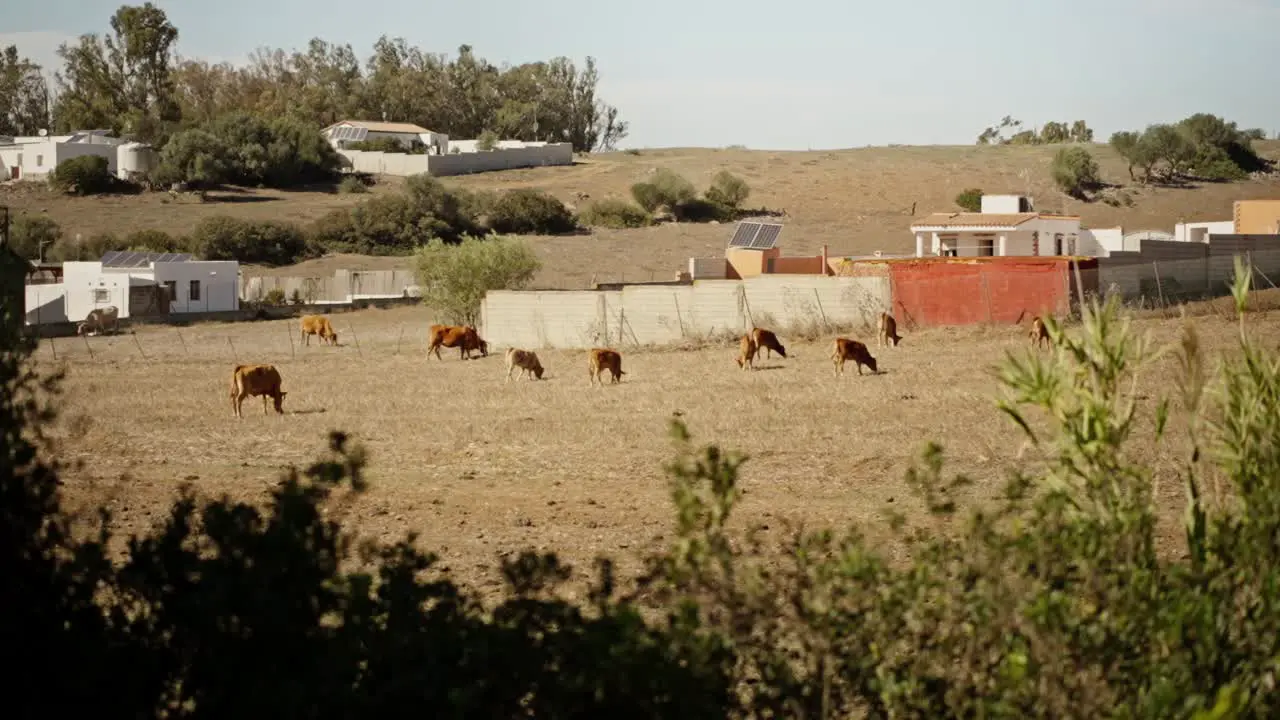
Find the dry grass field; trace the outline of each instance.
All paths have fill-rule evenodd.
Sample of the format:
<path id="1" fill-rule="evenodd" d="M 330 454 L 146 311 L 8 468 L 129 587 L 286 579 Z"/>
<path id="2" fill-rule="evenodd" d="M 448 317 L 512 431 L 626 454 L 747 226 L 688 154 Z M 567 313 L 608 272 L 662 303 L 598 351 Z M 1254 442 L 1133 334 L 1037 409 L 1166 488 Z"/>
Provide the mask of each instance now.
<path id="1" fill-rule="evenodd" d="M 945 445 L 948 471 L 966 473 L 976 481 L 969 502 L 979 502 L 998 490 L 1009 469 L 1025 451 L 1021 435 L 994 409 L 998 388 L 989 370 L 1007 351 L 1024 352 L 1029 344 L 1019 327 L 940 328 L 907 335 L 899 348 L 873 349 L 882 372 L 859 377 L 850 363 L 842 380 L 833 378 L 828 343 L 789 343 L 787 360 L 761 360 L 755 372 L 738 370 L 731 346 L 686 350 L 624 351 L 624 382 L 602 388 L 588 386 L 585 352 L 539 352 L 548 372 L 544 380 L 505 383 L 501 352 L 469 362 L 446 350 L 443 361 L 424 358 L 426 310 L 403 308 L 333 315 L 341 346 L 297 346 L 295 321 L 139 327 L 135 335 L 42 341 L 37 360 L 69 370 L 60 429 L 63 459 L 81 466 L 67 474 L 65 489 L 73 507 L 109 506 L 124 531 L 156 524 L 184 479 L 204 494 L 259 499 L 289 464 L 304 465 L 319 455 L 329 430 L 344 429 L 369 450 L 371 490 L 348 510 L 352 526 L 367 536 L 391 539 L 414 530 L 461 580 L 484 591 L 497 587 L 497 557 L 527 547 L 555 549 L 582 568 L 597 554 L 611 555 L 633 570 L 638 555 L 669 539 L 674 520 L 662 464 L 672 457 L 666 421 L 679 410 L 697 440 L 747 452 L 738 528 L 760 523 L 779 533 L 786 523 L 835 527 L 859 523 L 877 543 L 888 539 L 884 510 L 919 511 L 903 482 L 904 472 L 929 439 Z M 259 398 L 245 401 L 246 418 L 234 419 L 228 395 L 229 372 L 236 361 L 276 363 L 284 378 L 286 416 L 263 415 Z M 1176 537 L 1183 502 L 1175 464 L 1187 448 L 1176 425 L 1164 443 L 1145 437 L 1134 449 L 1157 470 L 1168 538 Z M 1234 322 L 1210 312 L 1196 320 L 1211 356 L 1233 350 Z M 1143 374 L 1143 411 L 1150 411 L 1167 385 L 1173 362 L 1166 359 Z M 1178 320 L 1136 319 L 1135 326 L 1164 344 L 1176 339 Z M 1251 319 L 1269 347 L 1280 341 L 1275 310 Z"/>
<path id="2" fill-rule="evenodd" d="M 835 255 L 913 251 L 913 242 L 907 231 L 912 216 L 954 208 L 953 199 L 964 188 L 977 187 L 991 193 L 1030 193 L 1040 209 L 1079 213 L 1087 226 L 1171 230 L 1175 222 L 1229 218 L 1233 200 L 1280 197 L 1280 174 L 1261 180 L 1180 188 L 1126 187 L 1134 202 L 1133 207 L 1111 207 L 1101 202 L 1083 203 L 1066 197 L 1052 186 L 1048 168 L 1056 147 L 886 147 L 834 151 L 780 152 L 727 149 L 671 149 L 595 154 L 572 166 L 499 172 L 445 179 L 446 184 L 494 190 L 541 188 L 572 204 L 576 192 L 588 192 L 593 199 L 627 195 L 630 185 L 645 178 L 654 168 L 669 167 L 704 188 L 716 172 L 726 169 L 745 178 L 754 190 L 746 205 L 787 211 L 781 245 L 785 254 L 814 254 L 824 242 Z M 146 227 L 181 234 L 189 231 L 202 218 L 218 214 L 306 223 L 337 207 L 348 207 L 369 195 L 345 195 L 327 191 L 278 191 L 245 189 L 211 194 L 211 202 L 171 201 L 166 193 L 103 198 L 57 197 L 31 184 L 0 185 L 0 202 L 19 212 L 47 213 L 69 234 L 107 231 L 123 234 Z M 673 224 L 638 230 L 602 230 L 588 236 L 534 238 L 546 265 L 535 283 L 540 287 L 582 288 L 594 281 L 667 279 L 692 256 L 719 256 L 728 240 L 728 227 L 704 224 Z M 283 272 L 298 274 L 330 273 L 334 268 L 373 269 L 405 266 L 402 258 L 343 258 L 320 259 Z M 1129 184 L 1125 165 L 1107 146 L 1092 147 L 1107 182 Z M 1258 143 L 1263 156 L 1280 158 L 1280 141 Z M 399 181 L 389 177 L 374 192 L 392 192 Z"/>

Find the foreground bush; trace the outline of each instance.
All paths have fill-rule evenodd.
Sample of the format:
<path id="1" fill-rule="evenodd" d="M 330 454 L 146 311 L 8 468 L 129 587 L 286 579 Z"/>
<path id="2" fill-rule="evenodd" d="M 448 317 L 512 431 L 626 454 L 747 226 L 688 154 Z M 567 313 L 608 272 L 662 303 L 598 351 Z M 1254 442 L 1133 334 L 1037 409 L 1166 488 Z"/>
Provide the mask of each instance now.
<path id="1" fill-rule="evenodd" d="M 542 265 L 535 252 L 527 242 L 513 237 L 496 236 L 482 239 L 468 236 L 458 245 L 448 245 L 439 240 L 433 241 L 417 251 L 415 261 L 417 278 L 422 290 L 424 304 L 444 314 L 450 322 L 473 325 L 477 324 L 481 300 L 490 290 L 519 290 L 527 286 Z"/>
<path id="2" fill-rule="evenodd" d="M 652 217 L 640 207 L 621 199 L 615 198 L 606 198 L 589 204 L 579 214 L 579 220 L 586 225 L 619 229 L 643 227 L 652 224 Z"/>
<path id="3" fill-rule="evenodd" d="M 108 531 L 77 535 L 60 499 L 60 469 L 47 434 L 58 379 L 35 376 L 11 291 L 3 294 L 5 324 L 0 342 L 0 573 L 0 653 L 8 657 L 6 708 L 13 717 L 68 717 L 87 707 L 112 717 L 376 717 L 415 714 L 450 717 L 1272 718 L 1280 711 L 1275 685 L 1280 665 L 1280 547 L 1280 357 L 1253 338 L 1244 322 L 1252 269 L 1237 263 L 1238 346 L 1213 373 L 1190 325 L 1175 352 L 1172 397 L 1150 400 L 1157 443 L 1176 420 L 1186 446 L 1162 439 L 1185 489 L 1185 516 L 1176 547 L 1157 553 L 1155 471 L 1141 463 L 1134 433 L 1147 432 L 1134 379 L 1159 352 L 1122 322 L 1116 301 L 1085 308 L 1083 326 L 1071 333 L 1051 321 L 1052 352 L 1019 351 L 1000 364 L 1001 408 L 1035 455 L 983 509 L 962 513 L 957 502 L 966 479 L 944 474 L 941 448 L 931 445 L 906 479 L 929 512 L 915 527 L 894 518 L 908 553 L 892 562 L 870 547 L 857 528 L 794 534 L 780 560 L 731 527 L 744 456 L 711 445 L 695 449 L 683 424 L 671 423 L 679 453 L 667 467 L 677 526 L 671 547 L 652 556 L 635 597 L 620 597 L 606 560 L 586 601 L 568 601 L 558 588 L 571 572 L 553 556 L 527 552 L 501 562 L 507 594 L 489 613 L 412 541 L 365 544 L 366 570 L 345 570 L 353 539 L 325 508 L 365 489 L 363 452 L 337 432 L 320 462 L 285 476 L 262 508 L 180 492 L 162 524 L 132 541 L 119 565 L 107 561 Z"/>
<path id="4" fill-rule="evenodd" d="M 30 260 L 37 260 L 40 256 L 40 248 L 44 247 L 46 257 L 50 257 L 50 251 L 63 236 L 63 231 L 55 221 L 46 216 L 23 213 L 12 217 L 10 221 L 9 234 L 9 245 L 18 256 Z"/>

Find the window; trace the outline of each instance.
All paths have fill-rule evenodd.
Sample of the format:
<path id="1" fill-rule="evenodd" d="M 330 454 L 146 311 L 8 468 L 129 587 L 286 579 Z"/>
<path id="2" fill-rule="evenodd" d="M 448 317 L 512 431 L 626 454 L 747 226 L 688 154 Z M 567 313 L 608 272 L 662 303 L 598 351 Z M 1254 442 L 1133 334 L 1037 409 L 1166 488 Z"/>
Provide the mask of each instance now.
<path id="1" fill-rule="evenodd" d="M 200 301 L 200 281 L 196 280 L 191 280 L 189 287 L 189 301 Z"/>
<path id="2" fill-rule="evenodd" d="M 172 301 L 176 300 L 176 281 L 165 281 L 163 284 L 169 300 Z"/>
<path id="3" fill-rule="evenodd" d="M 976 254 L 979 256 L 994 256 L 994 246 L 995 238 L 989 235 L 980 235 L 975 237 L 977 246 Z"/>
<path id="4" fill-rule="evenodd" d="M 107 289 L 93 289 L 93 300 L 95 304 L 104 304 L 110 302 L 110 291 Z"/>
<path id="5" fill-rule="evenodd" d="M 1063 233 L 1055 233 L 1054 238 L 1054 256 L 1061 256 L 1064 254 L 1063 239 Z"/>
<path id="6" fill-rule="evenodd" d="M 39 167 L 43 167 L 43 155 L 37 155 L 36 158 L 36 165 L 39 169 Z"/>

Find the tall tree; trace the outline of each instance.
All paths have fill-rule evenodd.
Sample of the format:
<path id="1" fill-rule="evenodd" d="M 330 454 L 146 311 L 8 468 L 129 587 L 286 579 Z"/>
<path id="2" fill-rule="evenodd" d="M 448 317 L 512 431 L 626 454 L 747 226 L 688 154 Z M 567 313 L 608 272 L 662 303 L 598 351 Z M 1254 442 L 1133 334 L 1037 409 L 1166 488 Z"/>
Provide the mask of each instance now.
<path id="1" fill-rule="evenodd" d="M 54 114 L 57 126 L 64 130 L 103 127 L 146 140 L 160 139 L 181 116 L 173 75 L 173 46 L 179 34 L 161 9 L 149 2 L 141 6 L 123 6 L 111 17 L 112 34 L 101 38 L 95 34 L 83 35 L 75 45 L 64 44 L 58 49 L 65 66 L 57 76 L 60 92 Z"/>
<path id="2" fill-rule="evenodd" d="M 49 127 L 49 90 L 40 65 L 20 56 L 16 46 L 9 46 L 0 53 L 0 135 L 34 135 L 38 130 Z"/>

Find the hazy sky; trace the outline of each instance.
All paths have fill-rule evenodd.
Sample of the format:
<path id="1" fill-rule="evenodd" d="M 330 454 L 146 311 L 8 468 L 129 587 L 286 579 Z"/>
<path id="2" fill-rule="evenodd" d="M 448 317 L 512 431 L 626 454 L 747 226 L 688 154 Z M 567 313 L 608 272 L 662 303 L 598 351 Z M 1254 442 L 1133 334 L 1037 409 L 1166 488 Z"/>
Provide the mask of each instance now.
<path id="1" fill-rule="evenodd" d="M 601 71 L 600 93 L 633 127 L 623 147 L 710 146 L 742 145 L 762 149 L 838 148 L 891 144 L 972 143 L 981 129 L 1009 113 L 1028 124 L 1085 119 L 1103 140 L 1113 131 L 1178 119 L 1194 112 L 1213 112 L 1246 126 L 1280 131 L 1280 102 L 1274 71 L 1280 67 L 1280 0 L 1081 0 L 1049 3 L 1042 0 L 909 0 L 902 2 L 850 0 L 644 0 L 637 2 L 570 0 L 489 0 L 481 2 L 290 0 L 157 1 L 180 32 L 178 51 L 185 56 L 238 61 L 259 46 L 302 49 L 312 36 L 350 45 L 365 58 L 379 35 L 399 36 L 428 50 L 453 54 L 464 43 L 493 63 L 517 63 L 565 55 L 577 61 L 594 55 Z M 31 58 L 55 68 L 57 44 L 88 32 L 105 32 L 120 0 L 46 0 L 14 3 L 0 15 L 0 46 L 15 44 Z"/>

